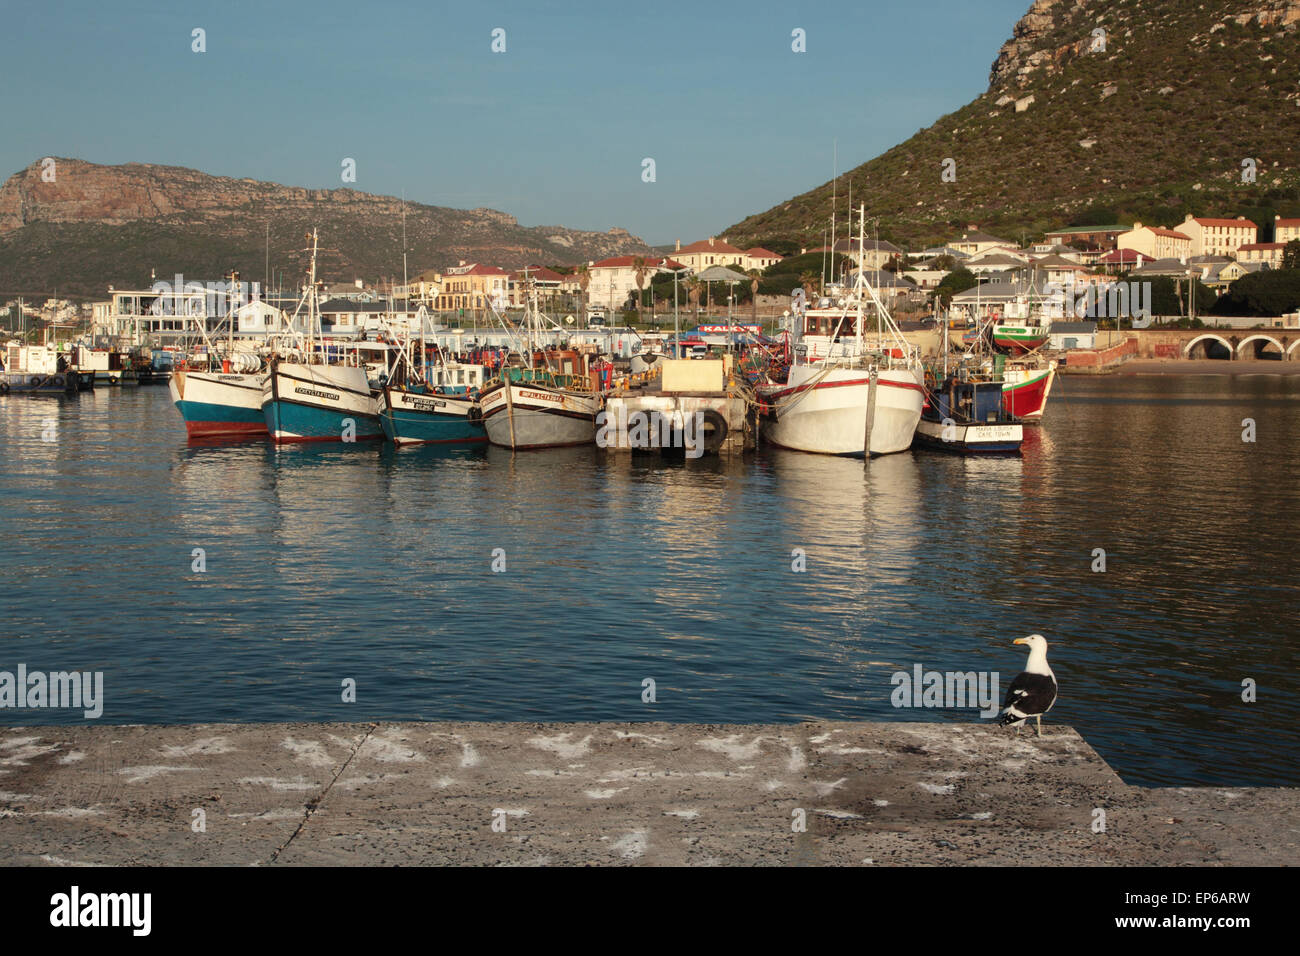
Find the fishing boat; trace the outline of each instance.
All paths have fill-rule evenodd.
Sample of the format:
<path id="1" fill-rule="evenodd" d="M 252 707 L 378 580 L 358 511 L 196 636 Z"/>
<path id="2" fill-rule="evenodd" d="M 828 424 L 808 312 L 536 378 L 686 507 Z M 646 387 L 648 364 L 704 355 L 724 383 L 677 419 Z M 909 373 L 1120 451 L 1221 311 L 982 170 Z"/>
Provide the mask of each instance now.
<path id="1" fill-rule="evenodd" d="M 378 388 L 372 384 L 364 357 L 344 347 L 339 361 L 318 351 L 282 356 L 277 353 L 271 357 L 266 378 L 262 385 L 262 410 L 267 432 L 276 444 L 328 441 L 361 441 L 383 439 L 383 431 L 379 417 Z"/>
<path id="2" fill-rule="evenodd" d="M 130 351 L 118 349 L 82 349 L 79 368 L 93 372 L 95 385 L 125 386 L 138 384 L 138 374 Z"/>
<path id="3" fill-rule="evenodd" d="M 1040 348 L 1048 342 L 1051 328 L 1051 318 L 1047 315 L 1046 302 L 1036 301 L 1038 297 L 1032 288 L 1005 304 L 1000 312 L 994 312 L 991 316 L 989 336 L 994 346 L 1014 356 L 1026 354 Z"/>
<path id="4" fill-rule="evenodd" d="M 397 445 L 425 443 L 474 443 L 487 441 L 487 434 L 480 416 L 478 401 L 485 374 L 484 366 L 447 361 L 440 351 L 436 363 L 412 363 L 411 358 L 414 343 L 408 343 L 396 374 L 382 389 L 379 405 L 379 418 L 385 437 Z M 427 350 L 421 348 L 422 355 L 428 355 Z"/>
<path id="5" fill-rule="evenodd" d="M 915 445 L 958 454 L 1018 454 L 1024 438 L 1023 424 L 1003 408 L 1003 388 L 1000 382 L 989 377 L 980 377 L 979 370 L 962 363 L 952 370 L 948 366 L 948 325 L 944 322 L 943 352 L 944 363 L 935 385 L 927 375 L 927 396 L 914 438 Z"/>
<path id="6" fill-rule="evenodd" d="M 307 237 L 311 245 L 309 275 L 305 290 L 290 326 L 297 331 L 302 308 L 306 305 L 305 334 L 295 331 L 269 358 L 266 378 L 262 385 L 262 408 L 267 432 L 276 444 L 329 441 L 342 442 L 381 440 L 384 436 L 379 415 L 379 397 L 400 357 L 399 345 L 385 340 L 328 340 L 322 335 L 316 276 L 318 234 L 314 231 Z"/>
<path id="7" fill-rule="evenodd" d="M 210 370 L 207 364 L 191 366 L 189 362 L 173 371 L 168 382 L 170 394 L 185 423 L 187 434 L 192 437 L 265 437 L 268 433 L 263 407 L 263 386 L 267 376 L 260 358 L 251 352 L 225 358 L 216 369 Z"/>
<path id="8" fill-rule="evenodd" d="M 802 296 L 795 297 L 796 334 L 793 339 L 793 358 L 784 381 L 774 381 L 771 374 L 756 387 L 762 403 L 762 433 L 773 445 L 794 450 L 855 457 L 869 457 L 905 451 L 910 448 L 925 398 L 924 373 L 917 348 L 909 344 L 866 278 L 866 270 L 859 268 L 852 290 L 841 296 L 826 297 L 814 308 L 802 309 Z M 859 262 L 865 241 L 865 208 L 860 208 Z M 875 332 L 868 336 L 867 303 L 874 305 Z"/>
<path id="9" fill-rule="evenodd" d="M 480 415 L 491 444 L 518 450 L 571 446 L 595 443 L 596 416 L 602 405 L 602 394 L 594 387 L 583 356 L 573 350 L 541 350 L 538 346 L 541 316 L 537 308 L 535 286 L 529 281 L 529 296 L 524 325 L 528 338 L 524 352 L 512 351 L 495 378 L 484 384 L 479 401 Z"/>
<path id="10" fill-rule="evenodd" d="M 56 396 L 76 394 L 78 390 L 78 374 L 69 367 L 68 357 L 49 345 L 26 345 L 16 340 L 5 345 L 0 363 L 0 395 L 19 394 Z"/>
<path id="11" fill-rule="evenodd" d="M 1036 422 L 1041 419 L 1056 376 L 1057 362 L 1040 356 L 1007 360 L 1001 376 L 1003 408 L 1010 414 L 1027 422 Z"/>
<path id="12" fill-rule="evenodd" d="M 268 435 L 263 407 L 263 389 L 267 375 L 265 354 L 268 344 L 234 340 L 234 329 L 237 298 L 232 285 L 230 305 L 226 316 L 227 332 L 225 340 L 209 337 L 204 315 L 193 319 L 202 345 L 178 362 L 172 352 L 161 350 L 152 353 L 150 366 L 161 371 L 170 368 L 167 380 L 170 395 L 183 420 L 190 438 L 262 438 Z"/>
<path id="13" fill-rule="evenodd" d="M 1005 321 L 1001 315 L 993 314 L 962 335 L 961 342 L 968 350 L 963 361 L 964 365 L 986 379 L 996 380 L 1001 384 L 1003 408 L 1010 415 L 1027 424 L 1037 423 L 1042 417 L 1056 374 L 1057 362 L 1035 350 L 1009 356 L 993 350 L 992 345 L 998 345 L 996 331 Z M 1008 311 L 1029 314 L 1031 307 L 1027 298 L 1011 305 Z M 1050 327 L 1050 317 L 1034 318 L 1035 327 Z M 951 316 L 945 320 L 945 340 Z"/>

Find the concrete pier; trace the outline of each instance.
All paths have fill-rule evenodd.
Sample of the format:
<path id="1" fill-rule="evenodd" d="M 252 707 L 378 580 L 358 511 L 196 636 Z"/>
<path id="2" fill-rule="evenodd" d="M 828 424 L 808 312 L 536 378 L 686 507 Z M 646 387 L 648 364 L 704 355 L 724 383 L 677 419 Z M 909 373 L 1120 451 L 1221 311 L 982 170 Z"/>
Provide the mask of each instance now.
<path id="1" fill-rule="evenodd" d="M 1082 864 L 1086 865 L 1289 864 L 1300 862 L 1299 789 L 1150 789 L 1125 785 L 1073 729 L 1051 724 L 1042 739 L 985 725 L 817 722 L 791 725 L 550 724 L 430 723 L 33 727 L 0 729 L 0 860 L 11 865 L 159 864 L 842 865 Z"/>

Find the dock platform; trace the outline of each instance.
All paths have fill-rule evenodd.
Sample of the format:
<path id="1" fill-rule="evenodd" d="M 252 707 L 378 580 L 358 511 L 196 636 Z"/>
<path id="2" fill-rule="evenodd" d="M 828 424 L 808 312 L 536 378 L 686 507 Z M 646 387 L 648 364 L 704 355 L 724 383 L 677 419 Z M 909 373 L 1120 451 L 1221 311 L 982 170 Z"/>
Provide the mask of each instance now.
<path id="1" fill-rule="evenodd" d="M 1042 738 L 975 724 L 813 722 L 775 725 L 488 723 L 401 723 L 28 727 L 0 729 L 0 853 L 9 865 L 334 864 L 403 865 L 1015 865 L 1269 865 L 1297 863 L 1299 790 L 1286 788 L 1146 788 L 1126 785 L 1071 727 L 1047 725 Z"/>

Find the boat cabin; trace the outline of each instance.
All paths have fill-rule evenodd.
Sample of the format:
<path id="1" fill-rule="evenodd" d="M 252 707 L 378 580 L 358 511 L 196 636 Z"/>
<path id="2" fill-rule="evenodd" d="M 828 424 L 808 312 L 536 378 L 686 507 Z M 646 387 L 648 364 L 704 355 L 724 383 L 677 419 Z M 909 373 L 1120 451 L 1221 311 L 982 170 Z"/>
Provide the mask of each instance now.
<path id="1" fill-rule="evenodd" d="M 996 424 L 1014 421 L 1003 409 L 1002 398 L 1002 385 L 996 381 L 978 381 L 958 375 L 952 375 L 929 395 L 931 407 L 929 417 L 938 420 L 950 419 L 958 424 Z"/>

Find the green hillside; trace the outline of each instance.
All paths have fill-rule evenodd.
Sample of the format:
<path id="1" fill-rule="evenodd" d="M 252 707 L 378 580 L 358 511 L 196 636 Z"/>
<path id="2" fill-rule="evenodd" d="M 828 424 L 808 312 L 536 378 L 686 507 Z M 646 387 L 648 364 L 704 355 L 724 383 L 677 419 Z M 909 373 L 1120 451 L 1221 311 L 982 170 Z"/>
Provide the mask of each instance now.
<path id="1" fill-rule="evenodd" d="M 1262 225 L 1276 214 L 1300 216 L 1300 4 L 1233 0 L 1112 0 L 1071 4 L 1038 0 L 995 62 L 989 91 L 900 144 L 839 178 L 840 223 L 848 222 L 843 200 L 851 182 L 854 204 L 865 202 L 871 216 L 880 218 L 880 237 L 915 247 L 939 242 L 975 222 L 984 230 L 1016 240 L 1066 225 L 1140 221 L 1171 225 L 1186 215 L 1246 215 Z M 718 232 L 740 246 L 786 239 L 817 245 L 831 215 L 832 187 L 829 182 Z M 1243 182 L 1243 160 L 1256 159 L 1255 182 Z M 1092 51 L 1094 28 L 1106 30 L 1105 51 Z M 955 182 L 941 180 L 947 158 L 955 161 Z"/>

